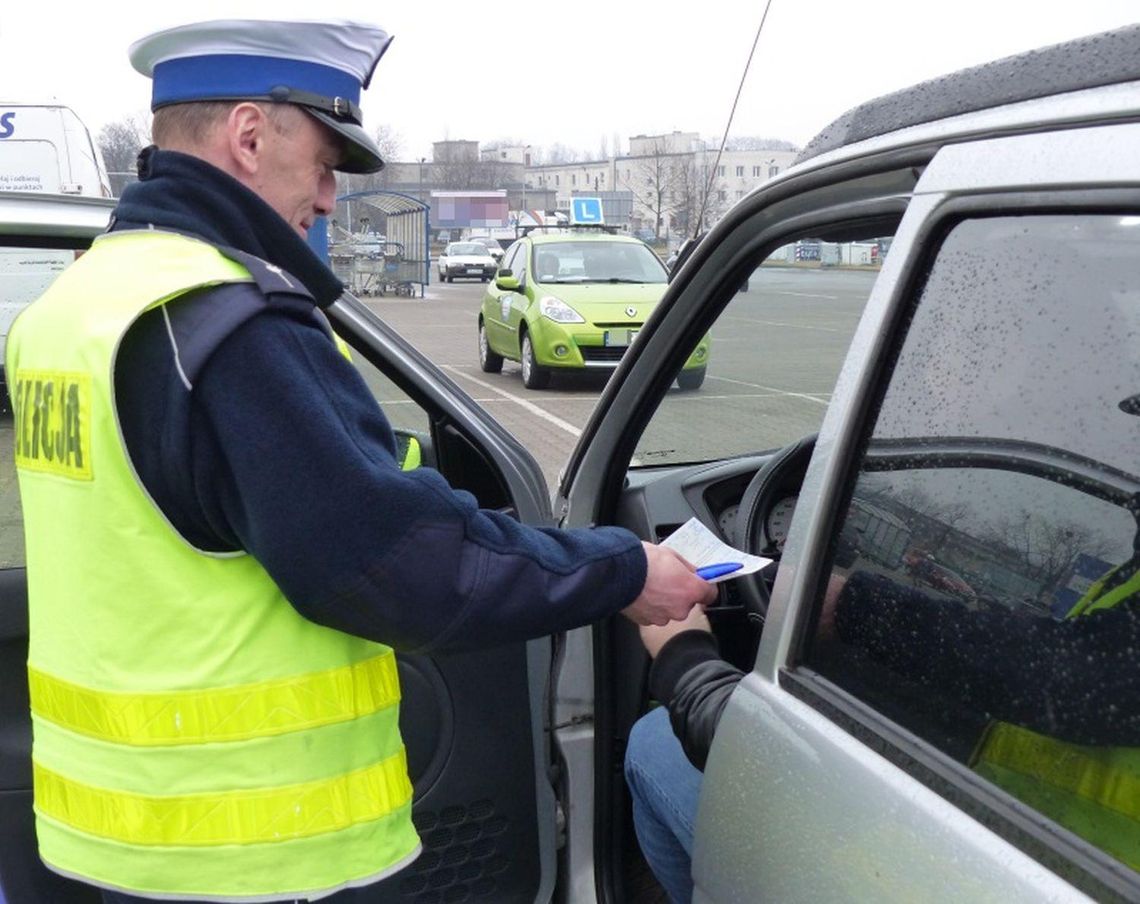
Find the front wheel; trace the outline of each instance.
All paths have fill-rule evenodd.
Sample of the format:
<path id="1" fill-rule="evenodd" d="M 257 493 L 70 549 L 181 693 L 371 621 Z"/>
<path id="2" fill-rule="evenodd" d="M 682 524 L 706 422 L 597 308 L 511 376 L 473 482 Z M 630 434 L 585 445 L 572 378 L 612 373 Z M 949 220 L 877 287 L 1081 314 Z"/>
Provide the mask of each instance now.
<path id="1" fill-rule="evenodd" d="M 550 382 L 550 371 L 538 364 L 536 359 L 532 342 L 528 332 L 524 332 L 521 341 L 521 366 L 523 383 L 526 388 L 536 390 L 545 388 Z"/>
<path id="2" fill-rule="evenodd" d="M 701 387 L 704 381 L 706 374 L 706 367 L 700 367 L 691 369 L 683 370 L 678 374 L 677 379 L 678 386 L 682 390 L 695 390 Z"/>
<path id="3" fill-rule="evenodd" d="M 494 352 L 490 347 L 484 322 L 480 321 L 479 326 L 478 337 L 479 362 L 482 371 L 488 373 L 500 373 L 504 362 L 503 357 Z"/>

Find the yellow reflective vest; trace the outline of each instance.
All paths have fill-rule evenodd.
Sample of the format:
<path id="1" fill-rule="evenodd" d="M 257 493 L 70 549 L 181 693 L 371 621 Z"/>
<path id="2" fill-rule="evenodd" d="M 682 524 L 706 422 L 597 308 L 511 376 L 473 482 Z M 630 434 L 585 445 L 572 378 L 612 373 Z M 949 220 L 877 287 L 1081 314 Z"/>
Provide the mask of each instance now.
<path id="1" fill-rule="evenodd" d="M 341 887 L 366 885 L 405 866 L 421 849 L 411 821 L 411 790 L 398 723 L 399 684 L 391 649 L 302 619 L 257 561 L 243 553 L 217 554 L 195 549 L 171 526 L 138 481 L 122 442 L 113 396 L 115 357 L 124 332 L 144 312 L 195 288 L 250 279 L 249 272 L 202 241 L 155 231 L 105 235 L 18 318 L 7 341 L 7 371 L 13 396 L 16 461 L 25 520 L 30 630 L 28 671 L 34 734 L 33 764 L 36 822 L 41 858 L 54 870 L 90 883 L 143 896 L 228 901 L 314 899 Z"/>
<path id="2" fill-rule="evenodd" d="M 1005 722 L 993 722 L 978 747 L 974 769 L 989 780 L 1083 838 L 1132 867 L 1140 870 L 1140 747 L 1082 745 L 1070 743 Z M 1065 617 L 1078 618 L 1114 606 L 1140 592 L 1140 570 L 1118 583 L 1109 580 L 1119 569 L 1114 569 L 1092 585 Z"/>

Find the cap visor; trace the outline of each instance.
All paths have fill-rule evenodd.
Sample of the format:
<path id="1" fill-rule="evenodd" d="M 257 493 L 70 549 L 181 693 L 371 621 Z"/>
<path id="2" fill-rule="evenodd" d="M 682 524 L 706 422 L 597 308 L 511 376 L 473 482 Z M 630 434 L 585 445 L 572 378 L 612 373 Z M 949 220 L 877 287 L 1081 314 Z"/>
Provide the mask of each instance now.
<path id="1" fill-rule="evenodd" d="M 358 174 L 374 173 L 383 168 L 384 162 L 380 155 L 380 151 L 374 140 L 366 133 L 362 127 L 350 122 L 343 122 L 324 112 L 305 106 L 304 110 L 322 123 L 345 139 L 345 159 L 335 168 L 342 172 Z"/>

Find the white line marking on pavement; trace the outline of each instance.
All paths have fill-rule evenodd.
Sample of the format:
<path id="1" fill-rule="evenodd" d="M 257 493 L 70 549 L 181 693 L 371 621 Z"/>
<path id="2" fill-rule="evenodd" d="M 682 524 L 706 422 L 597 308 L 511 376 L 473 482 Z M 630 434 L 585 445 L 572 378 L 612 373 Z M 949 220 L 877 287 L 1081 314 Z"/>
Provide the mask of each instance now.
<path id="1" fill-rule="evenodd" d="M 790 323 L 758 319 L 728 316 L 722 319 L 726 321 L 733 321 L 758 324 L 769 326 L 804 329 L 837 333 L 840 332 L 850 332 L 850 329 L 842 330 L 836 328 L 798 323 Z M 721 337 L 716 337 L 719 342 Z"/>
<path id="2" fill-rule="evenodd" d="M 746 386 L 750 388 L 763 390 L 775 394 L 801 398 L 826 406 L 830 403 L 827 398 L 820 398 L 814 395 L 783 390 L 777 388 L 736 380 L 730 378 L 720 377 L 709 375 L 708 379 L 721 381 L 736 385 Z"/>
<path id="3" fill-rule="evenodd" d="M 829 300 L 838 300 L 838 296 L 821 294 L 806 293 L 787 290 L 782 290 L 766 289 L 764 294 L 788 295 L 800 297 L 824 299 Z"/>
<path id="4" fill-rule="evenodd" d="M 445 364 L 442 368 L 483 388 L 500 395 L 505 399 L 514 402 L 536 416 L 569 433 L 576 438 L 581 435 L 581 430 L 573 425 L 551 414 L 533 403 L 526 400 L 484 381 L 471 376 L 463 372 L 460 368 Z"/>

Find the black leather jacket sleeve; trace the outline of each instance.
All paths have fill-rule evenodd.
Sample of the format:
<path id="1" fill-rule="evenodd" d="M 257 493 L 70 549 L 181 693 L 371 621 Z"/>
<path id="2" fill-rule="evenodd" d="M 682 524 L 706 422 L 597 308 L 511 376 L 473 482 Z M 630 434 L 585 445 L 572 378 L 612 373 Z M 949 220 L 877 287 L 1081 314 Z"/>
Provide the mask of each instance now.
<path id="1" fill-rule="evenodd" d="M 715 732 L 725 705 L 744 673 L 721 658 L 715 637 L 707 631 L 693 630 L 677 635 L 663 646 L 652 664 L 649 683 L 651 696 L 667 705 L 672 726 L 686 755 L 695 767 L 703 771 Z"/>

